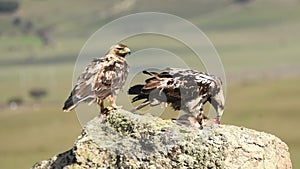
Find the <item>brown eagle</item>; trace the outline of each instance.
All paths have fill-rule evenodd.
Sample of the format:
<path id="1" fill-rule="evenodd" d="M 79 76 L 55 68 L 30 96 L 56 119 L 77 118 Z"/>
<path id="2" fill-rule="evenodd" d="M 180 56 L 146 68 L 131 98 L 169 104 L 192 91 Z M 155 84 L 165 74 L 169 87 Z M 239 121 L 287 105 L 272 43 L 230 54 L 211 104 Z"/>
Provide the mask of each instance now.
<path id="1" fill-rule="evenodd" d="M 126 79 L 128 75 L 129 67 L 125 59 L 125 55 L 130 54 L 130 49 L 126 46 L 122 44 L 118 44 L 111 47 L 108 53 L 103 57 L 94 60 L 86 67 L 84 71 L 79 77 L 76 84 L 72 90 L 70 95 L 64 104 L 63 109 L 66 112 L 73 110 L 79 103 L 84 102 L 88 102 L 89 104 L 96 103 L 100 106 L 101 112 L 105 110 L 103 102 L 105 98 L 108 98 L 113 109 L 117 108 L 115 101 L 120 89 L 124 86 Z"/>
<path id="2" fill-rule="evenodd" d="M 177 68 L 167 68 L 167 69 L 160 71 L 160 73 L 157 72 L 143 71 L 143 73 L 152 76 L 146 80 L 145 79 L 145 84 L 141 84 L 133 86 L 129 89 L 128 94 L 133 95 L 137 95 L 132 99 L 132 103 L 139 100 L 145 100 L 132 111 L 138 110 L 148 105 L 154 106 L 163 103 L 169 103 L 173 109 L 178 110 L 182 110 L 188 114 L 183 115 L 175 122 L 179 122 L 180 124 L 196 126 L 202 125 L 202 119 L 206 118 L 203 113 L 203 106 L 207 101 L 211 103 L 217 113 L 217 116 L 214 122 L 218 124 L 220 123 L 220 119 L 223 113 L 224 107 L 224 100 L 222 88 L 222 83 L 220 79 L 216 76 L 194 70 Z"/>

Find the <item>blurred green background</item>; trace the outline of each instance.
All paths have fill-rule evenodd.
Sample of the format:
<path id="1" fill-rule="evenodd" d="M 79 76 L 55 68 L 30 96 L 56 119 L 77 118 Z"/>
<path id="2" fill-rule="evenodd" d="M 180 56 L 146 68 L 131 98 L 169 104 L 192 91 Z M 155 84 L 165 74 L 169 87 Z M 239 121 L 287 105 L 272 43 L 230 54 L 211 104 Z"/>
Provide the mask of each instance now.
<path id="1" fill-rule="evenodd" d="M 92 0 L 86 1 L 74 0 L 70 1 L 48 0 L 0 0 L 0 94 L 0 135 L 1 139 L 0 150 L 0 168 L 10 169 L 17 168 L 29 168 L 36 162 L 50 157 L 71 148 L 74 141 L 81 131 L 81 127 L 74 112 L 62 113 L 61 106 L 71 90 L 74 64 L 80 50 L 88 38 L 103 25 L 125 15 L 140 12 L 152 11 L 170 13 L 188 20 L 197 26 L 205 33 L 215 46 L 224 64 L 227 81 L 227 92 L 226 107 L 222 122 L 228 124 L 247 127 L 274 134 L 287 143 L 289 147 L 294 168 L 300 168 L 300 135 L 297 129 L 300 125 L 299 121 L 300 113 L 299 95 L 300 91 L 300 34 L 300 0 L 209 0 L 199 1 L 195 0 L 185 1 L 167 0 L 162 2 L 157 0 L 151 1 L 122 0 L 104 1 Z M 135 48 L 137 44 L 141 49 L 143 44 L 128 43 L 128 47 Z"/>

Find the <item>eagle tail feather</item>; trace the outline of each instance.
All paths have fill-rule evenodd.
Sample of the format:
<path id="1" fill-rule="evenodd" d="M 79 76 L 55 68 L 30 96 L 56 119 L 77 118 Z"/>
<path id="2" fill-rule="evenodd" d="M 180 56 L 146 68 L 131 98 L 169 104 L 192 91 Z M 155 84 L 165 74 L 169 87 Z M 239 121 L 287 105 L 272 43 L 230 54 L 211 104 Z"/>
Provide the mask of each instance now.
<path id="1" fill-rule="evenodd" d="M 69 97 L 65 102 L 64 107 L 63 105 L 63 110 L 64 112 L 68 112 L 74 109 L 79 103 L 84 102 L 89 102 L 88 105 L 90 105 L 95 102 L 95 98 L 92 96 L 87 96 L 84 98 L 79 99 L 78 97 L 72 95 L 72 92 L 71 95 Z"/>
<path id="2" fill-rule="evenodd" d="M 132 99 L 132 103 L 138 101 L 138 100 L 147 99 L 148 97 L 148 95 L 143 92 L 144 85 L 139 84 L 131 87 L 130 88 L 128 91 L 128 94 L 131 95 L 137 95 Z"/>
<path id="3" fill-rule="evenodd" d="M 80 101 L 81 103 L 81 100 L 75 96 L 75 90 L 73 90 L 68 98 L 65 102 L 63 107 L 63 111 L 66 112 L 68 112 L 72 110 L 77 106 Z"/>
<path id="4" fill-rule="evenodd" d="M 76 106 L 76 104 L 74 104 L 72 92 L 71 94 L 67 100 L 66 100 L 64 104 L 63 109 L 64 112 L 68 112 L 75 108 Z"/>
<path id="5" fill-rule="evenodd" d="M 139 100 L 145 99 L 147 97 L 140 95 L 135 96 L 132 100 L 132 104 L 133 103 Z"/>
<path id="6" fill-rule="evenodd" d="M 152 72 L 145 70 L 144 69 L 143 74 L 144 74 L 152 76 L 158 75 L 158 73 L 156 72 Z"/>
<path id="7" fill-rule="evenodd" d="M 141 94 L 142 88 L 145 86 L 140 84 L 138 85 L 137 85 L 130 87 L 129 91 L 128 89 L 128 94 L 132 95 Z"/>

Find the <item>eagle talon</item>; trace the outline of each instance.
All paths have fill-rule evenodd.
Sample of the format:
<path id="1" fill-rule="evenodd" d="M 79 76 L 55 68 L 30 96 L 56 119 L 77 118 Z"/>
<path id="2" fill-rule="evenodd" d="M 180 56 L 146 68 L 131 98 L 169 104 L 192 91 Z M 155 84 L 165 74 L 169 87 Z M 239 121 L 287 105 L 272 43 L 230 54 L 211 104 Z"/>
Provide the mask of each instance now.
<path id="1" fill-rule="evenodd" d="M 99 115 L 100 116 L 105 115 L 103 116 L 107 116 L 111 110 L 107 109 L 109 108 L 106 108 L 102 109 Z"/>
<path id="2" fill-rule="evenodd" d="M 194 117 L 187 115 L 188 116 L 184 115 L 182 116 L 178 119 L 172 119 L 173 122 L 178 125 L 183 126 L 190 127 L 194 127 L 202 129 L 203 128 L 201 124 L 199 122 L 198 123 Z"/>
<path id="3" fill-rule="evenodd" d="M 116 110 L 116 108 L 111 106 L 109 106 L 105 108 L 108 112 L 109 111 Z"/>
<path id="4" fill-rule="evenodd" d="M 215 120 L 214 123 L 216 124 L 220 124 L 220 120 Z"/>
<path id="5" fill-rule="evenodd" d="M 220 121 L 215 119 L 211 119 L 207 118 L 208 119 L 203 119 L 202 124 L 202 126 L 213 127 L 214 126 L 218 126 L 220 123 Z"/>
<path id="6" fill-rule="evenodd" d="M 111 106 L 114 110 L 121 109 L 122 109 L 123 106 L 121 106 L 113 105 L 115 106 Z"/>

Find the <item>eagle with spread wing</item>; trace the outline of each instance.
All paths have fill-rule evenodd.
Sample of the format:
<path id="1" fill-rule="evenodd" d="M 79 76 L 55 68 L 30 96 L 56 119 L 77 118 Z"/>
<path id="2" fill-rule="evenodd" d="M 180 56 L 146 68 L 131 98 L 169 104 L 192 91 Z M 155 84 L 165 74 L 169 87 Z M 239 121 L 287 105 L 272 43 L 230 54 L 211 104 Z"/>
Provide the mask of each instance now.
<path id="1" fill-rule="evenodd" d="M 115 109 L 119 106 L 116 105 L 116 98 L 120 90 L 124 85 L 128 75 L 129 69 L 128 64 L 125 59 L 125 56 L 131 52 L 129 48 L 125 45 L 121 44 L 118 44 L 111 47 L 108 53 L 103 57 L 94 60 L 86 67 L 84 71 L 79 77 L 69 97 L 65 102 L 63 107 L 63 111 L 67 112 L 73 110 L 78 104 L 82 102 L 86 102 L 90 104 L 97 103 L 100 107 L 102 113 L 105 110 L 103 101 L 106 97 L 110 100 L 111 108 Z"/>
<path id="2" fill-rule="evenodd" d="M 217 113 L 217 118 L 213 121 L 218 124 L 220 123 L 220 119 L 223 113 L 224 107 L 224 98 L 222 88 L 222 83 L 220 79 L 216 76 L 194 70 L 177 68 L 168 68 L 159 72 L 143 71 L 143 73 L 152 76 L 145 80 L 145 84 L 140 84 L 133 86 L 128 90 L 128 94 L 132 95 L 136 95 L 132 100 L 133 103 L 139 100 L 145 100 L 132 111 L 138 110 L 148 105 L 153 106 L 163 103 L 169 103 L 173 109 L 178 110 L 182 110 L 188 114 L 180 116 L 175 122 L 186 125 L 191 126 L 202 126 L 202 120 L 205 118 L 203 110 L 203 105 L 207 102 L 211 103 Z"/>

